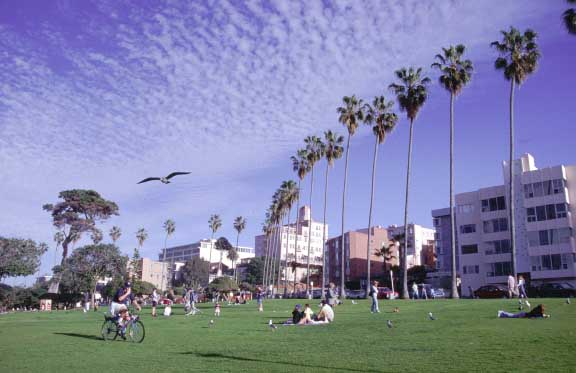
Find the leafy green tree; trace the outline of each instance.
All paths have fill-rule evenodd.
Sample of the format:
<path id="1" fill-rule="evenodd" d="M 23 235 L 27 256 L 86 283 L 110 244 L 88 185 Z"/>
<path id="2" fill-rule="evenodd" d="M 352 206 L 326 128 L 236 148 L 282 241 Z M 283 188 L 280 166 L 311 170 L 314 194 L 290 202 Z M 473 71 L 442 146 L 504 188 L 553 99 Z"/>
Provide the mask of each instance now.
<path id="1" fill-rule="evenodd" d="M 473 70 L 473 66 L 471 60 L 462 60 L 465 50 L 465 46 L 460 44 L 446 48 L 442 48 L 443 53 L 435 56 L 436 62 L 432 64 L 432 68 L 438 69 L 441 73 L 439 80 L 440 85 L 450 93 L 450 198 L 451 240 L 451 246 L 452 298 L 459 298 L 457 288 L 457 282 L 456 278 L 457 274 L 456 263 L 456 240 L 454 202 L 454 101 L 457 96 L 471 79 L 471 74 Z"/>
<path id="2" fill-rule="evenodd" d="M 148 295 L 152 294 L 153 290 L 155 287 L 155 285 L 151 283 L 144 281 L 136 281 L 138 282 L 133 282 L 132 287 L 135 294 L 139 296 L 144 295 Z"/>
<path id="3" fill-rule="evenodd" d="M 406 183 L 404 217 L 404 223 L 405 237 L 408 237 L 408 210 L 412 153 L 413 135 L 413 125 L 418 113 L 424 104 L 428 97 L 427 86 L 430 82 L 429 77 L 422 77 L 422 69 L 410 67 L 409 69 L 403 68 L 395 72 L 396 77 L 400 82 L 390 84 L 389 87 L 395 94 L 401 110 L 405 112 L 410 122 L 408 155 Z M 402 279 L 403 283 L 402 298 L 409 299 L 407 284 L 407 251 L 405 243 L 401 255 Z"/>
<path id="4" fill-rule="evenodd" d="M 367 265 L 366 296 L 368 299 L 371 283 L 371 250 L 370 246 L 372 241 L 372 215 L 375 185 L 376 165 L 379 145 L 383 143 L 387 135 L 392 132 L 398 120 L 397 116 L 392 110 L 394 103 L 386 100 L 384 96 L 374 97 L 372 104 L 365 104 L 365 113 L 364 120 L 365 124 L 371 126 L 376 139 L 375 143 L 372 168 L 371 192 L 370 201 L 368 224 L 367 253 L 366 251 Z"/>
<path id="5" fill-rule="evenodd" d="M 344 243 L 345 215 L 345 209 L 348 169 L 348 164 L 351 138 L 355 133 L 364 116 L 363 109 L 363 102 L 353 95 L 350 97 L 347 96 L 343 97 L 344 106 L 336 108 L 339 115 L 338 121 L 344 125 L 348 132 L 345 161 L 344 176 L 344 183 L 342 197 L 341 226 L 341 269 L 340 298 L 344 300 L 346 296 L 345 289 L 345 284 L 346 278 L 345 273 L 345 247 Z"/>
<path id="6" fill-rule="evenodd" d="M 566 28 L 570 34 L 576 35 L 576 8 L 571 8 L 566 10 L 563 14 L 563 18 L 565 25 Z M 567 0 L 568 3 L 572 4 L 576 4 L 576 0 Z"/>
<path id="7" fill-rule="evenodd" d="M 234 291 L 239 289 L 238 284 L 232 279 L 228 277 L 219 277 L 215 279 L 209 284 L 210 291 L 215 291 L 222 292 L 229 291 Z"/>
<path id="8" fill-rule="evenodd" d="M 266 257 L 253 257 L 248 263 L 246 267 L 246 282 L 247 282 L 253 285 L 259 285 L 263 283 L 264 271 L 264 264 L 266 261 Z"/>
<path id="9" fill-rule="evenodd" d="M 211 268 L 212 262 L 212 253 L 214 246 L 214 241 L 213 243 L 215 233 L 217 232 L 222 225 L 222 221 L 219 215 L 217 214 L 212 214 L 208 222 L 210 230 L 211 230 L 211 241 L 210 239 L 211 244 L 209 256 L 209 263 Z M 209 280 L 209 277 L 210 273 L 208 273 L 207 282 L 208 284 Z"/>
<path id="10" fill-rule="evenodd" d="M 40 265 L 41 257 L 47 250 L 47 245 L 27 239 L 8 238 L 0 237 L 0 281 L 6 277 L 11 277 L 26 276 L 34 274 L 38 269 Z"/>
<path id="11" fill-rule="evenodd" d="M 94 294 L 96 290 L 97 281 L 101 278 L 116 276 L 125 272 L 126 264 L 126 257 L 122 255 L 117 246 L 110 244 L 100 244 L 96 245 L 89 245 L 76 249 L 66 261 L 64 268 L 76 277 L 86 288 L 78 289 L 84 291 L 90 291 L 92 294 L 92 302 L 94 302 Z"/>
<path id="12" fill-rule="evenodd" d="M 122 234 L 121 228 L 118 227 L 118 226 L 114 226 L 110 229 L 109 234 L 109 235 L 114 245 L 117 241 L 121 236 Z"/>
<path id="13" fill-rule="evenodd" d="M 92 240 L 94 244 L 99 244 L 103 239 L 103 235 L 102 231 L 96 228 L 92 231 L 91 237 L 91 241 Z"/>
<path id="14" fill-rule="evenodd" d="M 207 284 L 207 280 L 209 271 L 209 262 L 206 261 L 199 257 L 193 257 L 192 259 L 187 261 L 184 266 L 180 270 L 180 280 L 183 285 L 193 287 L 198 287 Z"/>
<path id="15" fill-rule="evenodd" d="M 233 248 L 229 241 L 224 237 L 220 237 L 216 242 L 215 245 L 215 249 L 220 252 L 219 264 L 218 269 L 218 273 L 222 274 L 222 264 L 223 256 L 224 252 L 228 252 Z"/>
<path id="16" fill-rule="evenodd" d="M 343 147 L 344 137 L 335 133 L 330 130 L 324 132 L 324 140 L 322 144 L 323 148 L 322 152 L 326 161 L 325 179 L 324 198 L 323 221 L 323 235 L 322 241 L 323 245 L 322 256 L 323 260 L 322 273 L 322 289 L 326 289 L 326 272 L 325 270 L 327 266 L 326 261 L 325 243 L 327 239 L 326 234 L 326 223 L 327 203 L 328 181 L 328 176 L 329 170 L 333 165 L 335 160 L 342 157 L 344 148 Z"/>
<path id="17" fill-rule="evenodd" d="M 236 262 L 238 259 L 239 235 L 240 237 L 241 232 L 246 228 L 246 223 L 247 223 L 245 218 L 241 216 L 237 216 L 239 217 L 236 217 L 233 224 L 234 228 L 237 232 L 236 249 L 233 251 L 237 254 L 235 259 L 228 258 L 233 262 L 234 273 L 234 277 L 237 281 L 236 270 Z"/>
<path id="18" fill-rule="evenodd" d="M 496 70 L 503 70 L 505 79 L 510 81 L 509 112 L 509 162 L 508 166 L 509 170 L 509 222 L 511 242 L 512 272 L 516 278 L 517 273 L 515 235 L 515 195 L 513 186 L 514 174 L 513 170 L 514 152 L 514 102 L 515 84 L 521 85 L 527 78 L 531 74 L 536 70 L 540 56 L 540 52 L 536 43 L 537 34 L 531 29 L 527 29 L 523 34 L 512 26 L 509 31 L 501 31 L 502 37 L 502 41 L 494 41 L 490 45 L 495 48 L 500 55 L 495 61 L 495 66 Z"/>
<path id="19" fill-rule="evenodd" d="M 75 189 L 60 192 L 59 197 L 62 201 L 55 204 L 44 204 L 43 209 L 52 214 L 53 225 L 64 234 L 64 239 L 62 242 L 62 259 L 61 264 L 63 264 L 68 254 L 68 247 L 74 240 L 78 240 L 84 232 L 93 232 L 96 228 L 96 223 L 105 221 L 114 215 L 118 215 L 118 206 L 113 202 L 102 198 L 96 191 Z"/>

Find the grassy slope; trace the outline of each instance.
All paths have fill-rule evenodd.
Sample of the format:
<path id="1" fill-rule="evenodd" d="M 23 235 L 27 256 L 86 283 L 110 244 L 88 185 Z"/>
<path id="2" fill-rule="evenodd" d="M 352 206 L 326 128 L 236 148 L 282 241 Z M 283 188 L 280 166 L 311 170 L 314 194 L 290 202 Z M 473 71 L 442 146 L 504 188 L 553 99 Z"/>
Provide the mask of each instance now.
<path id="1" fill-rule="evenodd" d="M 102 316 L 96 313 L 66 312 L 0 315 L 0 366 L 4 372 L 69 371 L 191 371 L 208 372 L 257 371 L 306 372 L 445 371 L 576 371 L 576 304 L 565 305 L 563 299 L 543 300 L 552 318 L 544 320 L 509 320 L 496 318 L 497 309 L 515 310 L 517 302 L 508 300 L 412 301 L 381 302 L 382 314 L 369 314 L 369 303 L 362 301 L 355 305 L 348 303 L 336 309 L 336 323 L 329 325 L 302 327 L 280 327 L 276 332 L 266 326 L 269 319 L 280 322 L 287 318 L 294 301 L 267 301 L 263 315 L 255 311 L 255 304 L 235 307 L 223 306 L 222 315 L 212 328 L 208 327 L 212 309 L 207 307 L 202 315 L 184 317 L 179 307 L 173 317 L 152 319 L 147 309 L 142 317 L 148 331 L 144 343 L 106 342 L 98 339 Z M 430 310 L 439 319 L 431 322 L 426 316 Z M 394 329 L 386 328 L 386 319 L 393 319 Z M 399 306 L 401 313 L 395 314 L 390 312 L 394 306 Z"/>

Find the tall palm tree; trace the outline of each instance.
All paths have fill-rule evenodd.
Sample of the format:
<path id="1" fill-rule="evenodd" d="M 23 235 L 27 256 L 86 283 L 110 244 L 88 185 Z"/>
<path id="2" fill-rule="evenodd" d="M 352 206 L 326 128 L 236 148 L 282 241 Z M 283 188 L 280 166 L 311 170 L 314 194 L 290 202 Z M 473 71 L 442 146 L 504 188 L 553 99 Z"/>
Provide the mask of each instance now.
<path id="1" fill-rule="evenodd" d="M 323 150 L 321 140 L 316 136 L 307 136 L 305 140 L 308 164 L 310 168 L 310 189 L 309 204 L 310 216 L 308 226 L 308 239 L 307 262 L 307 276 L 306 291 L 309 295 L 310 273 L 311 242 L 313 226 L 312 225 L 312 202 L 314 179 L 314 166 L 323 156 L 322 152 Z"/>
<path id="2" fill-rule="evenodd" d="M 449 193 L 450 205 L 451 235 L 451 254 L 452 298 L 456 299 L 459 298 L 457 287 L 456 252 L 456 238 L 454 202 L 454 102 L 456 97 L 470 81 L 473 68 L 472 62 L 468 59 L 464 60 L 462 58 L 465 51 L 465 46 L 461 44 L 447 48 L 442 48 L 443 53 L 435 56 L 436 62 L 430 66 L 437 69 L 441 72 L 439 79 L 440 85 L 446 89 L 450 94 L 450 189 Z"/>
<path id="3" fill-rule="evenodd" d="M 237 217 L 236 217 L 233 224 L 234 228 L 237 232 L 236 249 L 236 253 L 238 253 L 239 237 L 239 236 L 246 226 L 246 220 L 243 216 L 239 216 Z M 236 260 L 231 261 L 233 262 L 234 273 L 234 277 L 236 280 Z"/>
<path id="4" fill-rule="evenodd" d="M 341 225 L 341 272 L 340 276 L 341 280 L 340 289 L 340 298 L 344 300 L 346 296 L 345 291 L 345 237 L 344 233 L 345 223 L 345 208 L 348 170 L 348 164 L 351 138 L 355 133 L 364 116 L 363 109 L 363 103 L 361 99 L 357 99 L 354 94 L 350 97 L 344 95 L 343 100 L 344 106 L 336 108 L 339 115 L 339 122 L 345 126 L 348 132 L 345 161 L 344 178 L 344 184 L 342 198 Z"/>
<path id="5" fill-rule="evenodd" d="M 366 291 L 366 297 L 368 297 L 371 281 L 371 254 L 372 216 L 374 195 L 376 167 L 379 144 L 383 143 L 387 135 L 392 132 L 398 120 L 397 116 L 392 110 L 394 103 L 385 99 L 383 95 L 373 99 L 372 105 L 366 103 L 364 122 L 368 125 L 372 126 L 373 133 L 375 136 L 375 142 L 372 169 L 371 191 L 369 212 L 368 225 L 367 250 L 366 252 L 367 268 Z"/>
<path id="6" fill-rule="evenodd" d="M 571 8 L 566 10 L 563 14 L 563 18 L 565 25 L 566 28 L 570 34 L 576 35 L 576 10 L 575 8 Z M 572 4 L 576 4 L 576 0 L 567 0 L 568 3 Z"/>
<path id="7" fill-rule="evenodd" d="M 269 259 L 271 248 L 271 237 L 273 233 L 273 230 L 271 218 L 271 213 L 269 208 L 266 213 L 265 220 L 262 226 L 263 233 L 265 234 L 266 244 L 265 242 L 264 261 L 264 265 L 262 281 L 262 284 L 266 290 L 267 288 L 267 284 L 266 282 L 269 269 Z"/>
<path id="8" fill-rule="evenodd" d="M 120 228 L 118 226 L 114 226 L 110 229 L 109 234 L 110 238 L 111 238 L 114 245 L 116 244 L 117 240 L 121 237 L 122 233 Z"/>
<path id="9" fill-rule="evenodd" d="M 210 282 L 209 279 L 212 262 L 211 260 L 212 258 L 212 254 L 214 243 L 214 236 L 215 234 L 222 225 L 221 217 L 217 214 L 212 214 L 208 222 L 211 233 L 209 259 L 208 284 Z"/>
<path id="10" fill-rule="evenodd" d="M 140 228 L 136 233 L 136 237 L 138 242 L 138 246 L 141 248 L 148 237 L 148 233 L 147 232 L 144 228 Z"/>
<path id="11" fill-rule="evenodd" d="M 328 178 L 329 169 L 333 166 L 335 160 L 341 158 L 343 154 L 343 149 L 344 137 L 329 130 L 324 132 L 323 151 L 324 157 L 326 160 L 325 183 L 324 194 L 323 228 L 323 236 L 322 240 L 323 246 L 322 258 L 323 256 L 322 277 L 322 295 L 326 287 L 326 270 L 327 266 L 326 259 L 327 254 L 325 249 L 326 235 L 326 224 L 327 202 Z"/>
<path id="12" fill-rule="evenodd" d="M 299 191 L 296 208 L 296 227 L 294 255 L 294 260 L 296 264 L 296 268 L 298 268 L 297 263 L 298 258 L 297 257 L 299 249 L 298 246 L 298 238 L 300 226 L 299 227 L 300 219 L 299 215 L 300 205 L 300 199 L 301 183 L 307 174 L 310 170 L 306 149 L 301 149 L 297 151 L 297 155 L 291 157 L 293 171 L 297 173 L 298 179 L 298 189 Z M 295 268 L 293 279 L 293 289 L 296 290 L 296 270 Z"/>
<path id="13" fill-rule="evenodd" d="M 173 220 L 169 219 L 164 222 L 163 227 L 166 233 L 165 240 L 163 259 L 164 262 L 166 258 L 167 242 L 168 238 L 175 232 L 175 223 Z M 168 276 L 171 280 L 172 276 L 173 264 L 173 260 L 171 260 L 170 265 Z M 164 268 L 165 267 L 163 264 L 162 279 L 161 284 L 164 285 L 164 277 L 165 279 Z M 172 285 L 167 283 L 167 286 Z"/>
<path id="14" fill-rule="evenodd" d="M 503 70 L 505 79 L 510 81 L 509 112 L 509 143 L 510 147 L 509 158 L 509 210 L 512 264 L 512 272 L 515 278 L 517 274 L 515 236 L 515 200 L 513 184 L 514 138 L 514 100 L 515 84 L 521 85 L 527 78 L 532 73 L 536 70 L 540 56 L 540 52 L 536 43 L 537 34 L 531 29 L 527 29 L 523 34 L 512 26 L 509 31 L 501 31 L 502 35 L 502 41 L 495 41 L 490 44 L 499 52 L 500 56 L 495 61 L 495 66 L 496 70 Z"/>
<path id="15" fill-rule="evenodd" d="M 296 183 L 293 180 L 283 181 L 281 188 L 283 196 L 285 207 L 288 211 L 287 218 L 287 240 L 285 252 L 284 275 L 284 297 L 288 296 L 287 295 L 288 287 L 288 255 L 290 239 L 290 235 L 291 227 L 290 220 L 292 207 L 294 203 L 299 197 L 299 191 Z"/>
<path id="16" fill-rule="evenodd" d="M 388 86 L 395 94 L 401 110 L 407 113 L 407 117 L 410 121 L 409 140 L 407 169 L 405 199 L 404 224 L 404 236 L 408 237 L 408 213 L 409 191 L 412 152 L 413 134 L 413 125 L 419 111 L 425 103 L 428 95 L 426 86 L 430 83 L 429 77 L 422 77 L 422 69 L 410 67 L 409 69 L 403 68 L 395 72 L 396 77 L 400 83 L 393 83 Z M 409 298 L 407 286 L 407 246 L 408 239 L 406 239 L 404 243 L 401 255 L 402 277 L 403 285 L 402 296 L 405 300 Z"/>

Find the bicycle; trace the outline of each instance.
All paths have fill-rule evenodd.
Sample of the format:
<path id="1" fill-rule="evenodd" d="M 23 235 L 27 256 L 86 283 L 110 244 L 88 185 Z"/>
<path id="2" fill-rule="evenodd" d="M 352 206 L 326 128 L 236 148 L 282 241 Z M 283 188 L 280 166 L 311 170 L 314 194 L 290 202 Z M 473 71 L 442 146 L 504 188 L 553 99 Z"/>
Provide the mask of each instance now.
<path id="1" fill-rule="evenodd" d="M 125 341 L 127 336 L 133 343 L 140 343 L 144 340 L 145 334 L 145 327 L 141 320 L 139 315 L 130 315 L 124 326 L 120 325 L 118 316 L 108 316 L 104 315 L 105 319 L 101 329 L 102 338 L 106 341 L 113 341 L 120 335 Z"/>

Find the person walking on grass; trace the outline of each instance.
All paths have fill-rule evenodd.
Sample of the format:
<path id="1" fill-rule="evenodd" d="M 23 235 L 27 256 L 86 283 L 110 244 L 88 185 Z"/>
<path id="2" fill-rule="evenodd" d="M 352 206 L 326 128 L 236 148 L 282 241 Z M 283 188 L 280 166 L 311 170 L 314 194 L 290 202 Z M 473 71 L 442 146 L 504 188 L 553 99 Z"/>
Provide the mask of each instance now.
<path id="1" fill-rule="evenodd" d="M 371 308 L 371 313 L 380 313 L 378 302 L 378 281 L 374 280 L 371 285 L 370 287 L 369 296 L 370 296 L 372 301 Z"/>
<path id="2" fill-rule="evenodd" d="M 516 282 L 515 277 L 511 274 L 509 274 L 507 282 L 508 288 L 508 294 L 509 298 L 513 298 L 515 296 L 516 292 Z"/>
<path id="3" fill-rule="evenodd" d="M 156 309 L 158 304 L 160 300 L 160 296 L 158 293 L 156 288 L 154 288 L 152 294 L 151 293 L 152 307 L 152 317 L 157 317 L 157 311 Z"/>
<path id="4" fill-rule="evenodd" d="M 419 299 L 418 284 L 417 286 L 416 282 L 413 282 L 412 288 L 413 292 L 413 298 L 414 300 Z"/>
<path id="5" fill-rule="evenodd" d="M 334 307 L 336 305 L 337 299 L 337 294 L 335 286 L 336 285 L 332 282 L 330 282 L 329 287 L 326 298 L 327 302 L 327 303 L 330 307 Z"/>

